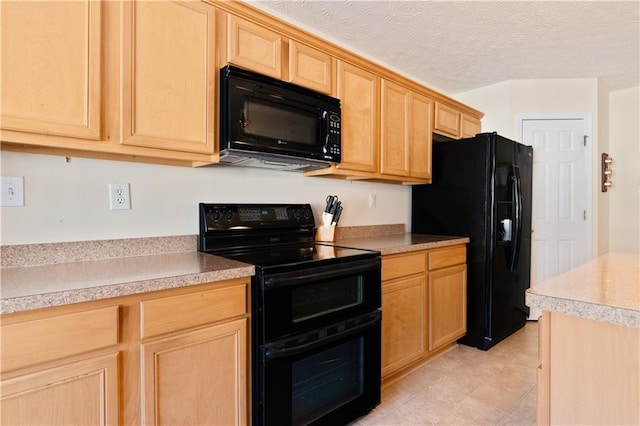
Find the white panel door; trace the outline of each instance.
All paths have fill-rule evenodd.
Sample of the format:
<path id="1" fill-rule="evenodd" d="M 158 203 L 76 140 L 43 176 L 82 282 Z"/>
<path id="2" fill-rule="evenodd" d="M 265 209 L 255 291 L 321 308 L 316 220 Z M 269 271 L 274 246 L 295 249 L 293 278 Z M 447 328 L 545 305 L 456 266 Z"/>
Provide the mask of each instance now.
<path id="1" fill-rule="evenodd" d="M 591 251 L 589 245 L 587 216 L 588 212 L 587 192 L 590 179 L 586 174 L 587 151 L 584 144 L 585 124 L 583 119 L 524 119 L 522 123 L 522 139 L 523 143 L 534 147 L 533 164 L 532 228 L 532 268 L 531 285 L 534 286 L 581 264 L 587 260 Z M 529 318 L 536 319 L 540 316 L 540 311 L 532 309 Z"/>

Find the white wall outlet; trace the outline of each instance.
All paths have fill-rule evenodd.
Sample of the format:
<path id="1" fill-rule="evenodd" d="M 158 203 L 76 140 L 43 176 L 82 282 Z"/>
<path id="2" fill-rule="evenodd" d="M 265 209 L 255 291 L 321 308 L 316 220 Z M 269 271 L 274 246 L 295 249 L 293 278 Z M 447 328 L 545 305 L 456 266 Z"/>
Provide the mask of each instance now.
<path id="1" fill-rule="evenodd" d="M 376 195 L 374 192 L 373 194 L 369 194 L 368 199 L 368 205 L 369 209 L 375 209 L 376 207 Z"/>
<path id="2" fill-rule="evenodd" d="M 1 206 L 24 206 L 24 184 L 23 177 L 15 177 L 1 176 Z"/>
<path id="3" fill-rule="evenodd" d="M 110 206 L 110 210 L 126 210 L 131 209 L 129 183 L 119 183 L 117 184 L 109 184 Z"/>

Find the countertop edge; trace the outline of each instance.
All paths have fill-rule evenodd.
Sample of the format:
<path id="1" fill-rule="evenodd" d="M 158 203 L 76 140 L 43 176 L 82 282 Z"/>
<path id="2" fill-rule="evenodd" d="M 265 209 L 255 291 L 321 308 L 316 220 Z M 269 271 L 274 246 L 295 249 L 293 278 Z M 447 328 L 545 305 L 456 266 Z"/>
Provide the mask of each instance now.
<path id="1" fill-rule="evenodd" d="M 436 242 L 422 243 L 412 244 L 404 246 L 379 248 L 381 249 L 377 250 L 380 251 L 381 255 L 388 255 L 405 253 L 417 251 L 426 250 L 445 247 L 456 245 L 465 244 L 469 242 L 469 238 L 465 237 L 461 237 L 456 239 L 444 240 Z"/>
<path id="2" fill-rule="evenodd" d="M 174 276 L 137 281 L 117 283 L 116 284 L 53 292 L 0 299 L 0 314 L 7 314 L 72 304 L 113 298 L 156 291 L 183 287 L 238 278 L 249 277 L 255 275 L 255 267 L 251 265 L 243 267 Z"/>
<path id="3" fill-rule="evenodd" d="M 525 295 L 525 302 L 527 306 L 545 311 L 553 312 L 588 319 L 634 328 L 640 328 L 640 312 L 635 310 L 597 304 L 588 302 L 531 293 L 528 289 Z"/>

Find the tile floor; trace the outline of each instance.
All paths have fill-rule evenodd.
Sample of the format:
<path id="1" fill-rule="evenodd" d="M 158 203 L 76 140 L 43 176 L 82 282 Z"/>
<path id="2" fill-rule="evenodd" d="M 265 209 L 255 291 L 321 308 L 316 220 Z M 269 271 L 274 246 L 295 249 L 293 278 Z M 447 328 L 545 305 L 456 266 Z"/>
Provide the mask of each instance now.
<path id="1" fill-rule="evenodd" d="M 537 322 L 528 322 L 523 328 L 488 351 L 483 351 L 463 345 L 459 345 L 436 359 L 428 362 L 412 373 L 382 390 L 382 403 L 373 411 L 352 424 L 352 426 L 384 425 L 388 426 L 423 425 L 536 425 L 536 370 L 538 359 Z"/>

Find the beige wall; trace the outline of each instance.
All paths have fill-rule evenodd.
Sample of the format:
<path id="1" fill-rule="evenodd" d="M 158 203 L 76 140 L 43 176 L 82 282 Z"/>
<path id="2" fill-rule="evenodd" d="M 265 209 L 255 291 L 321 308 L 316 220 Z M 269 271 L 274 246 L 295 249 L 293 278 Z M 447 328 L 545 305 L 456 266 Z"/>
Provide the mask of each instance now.
<path id="1" fill-rule="evenodd" d="M 607 193 L 609 197 L 609 252 L 625 252 L 640 253 L 640 87 L 634 88 L 612 92 L 609 96 L 610 119 L 609 124 L 609 153 L 613 159 L 613 185 Z"/>
<path id="2" fill-rule="evenodd" d="M 2 176 L 23 176 L 25 184 L 25 207 L 1 207 L 1 244 L 13 244 L 198 234 L 198 202 L 244 202 L 311 203 L 317 220 L 323 208 L 326 194 L 337 194 L 343 202 L 344 210 L 340 224 L 345 226 L 400 223 L 409 224 L 411 188 L 398 185 L 351 182 L 322 178 L 305 178 L 300 173 L 224 166 L 217 166 L 193 169 L 189 168 L 74 158 L 68 164 L 63 157 L 1 152 Z M 124 183 L 131 184 L 131 210 L 111 211 L 109 207 L 108 183 Z M 368 209 L 368 194 L 376 194 L 377 209 Z"/>

